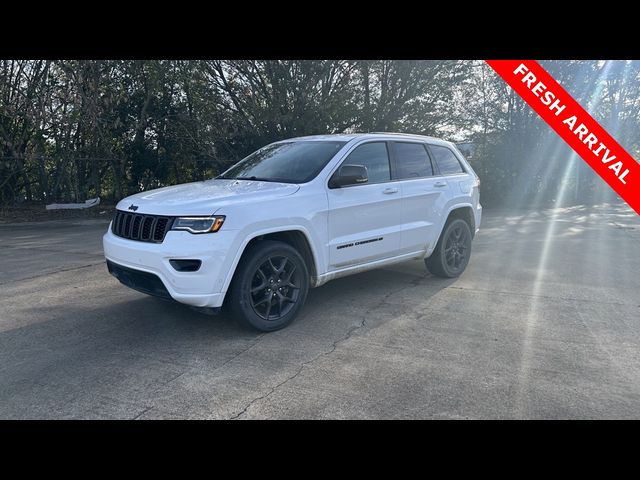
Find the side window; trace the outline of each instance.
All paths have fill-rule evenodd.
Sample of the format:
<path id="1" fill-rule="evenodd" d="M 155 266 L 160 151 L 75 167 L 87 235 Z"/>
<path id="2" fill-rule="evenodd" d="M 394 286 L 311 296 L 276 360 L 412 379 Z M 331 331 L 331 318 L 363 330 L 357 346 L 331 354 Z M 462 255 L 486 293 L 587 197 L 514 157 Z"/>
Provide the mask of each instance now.
<path id="1" fill-rule="evenodd" d="M 418 178 L 432 176 L 433 172 L 431 163 L 424 145 L 419 143 L 394 142 L 394 150 L 396 162 L 396 174 L 398 179 L 403 179 Z"/>
<path id="2" fill-rule="evenodd" d="M 430 148 L 436 163 L 442 175 L 447 175 L 451 174 L 464 173 L 464 170 L 457 158 L 450 149 L 442 146 L 430 145 Z"/>
<path id="3" fill-rule="evenodd" d="M 345 160 L 341 165 L 361 165 L 367 167 L 368 183 L 379 183 L 389 181 L 391 177 L 390 172 L 389 159 L 387 149 L 385 142 L 373 142 L 358 146 Z"/>

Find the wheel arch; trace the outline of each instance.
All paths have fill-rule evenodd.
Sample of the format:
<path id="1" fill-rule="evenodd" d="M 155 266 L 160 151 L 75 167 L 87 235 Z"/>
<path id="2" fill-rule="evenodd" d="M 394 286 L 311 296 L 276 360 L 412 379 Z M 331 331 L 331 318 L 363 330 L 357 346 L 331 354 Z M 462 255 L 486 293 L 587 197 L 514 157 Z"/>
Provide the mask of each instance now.
<path id="1" fill-rule="evenodd" d="M 451 218 L 460 218 L 466 221 L 469 225 L 472 235 L 472 239 L 475 235 L 475 231 L 476 227 L 475 222 L 475 218 L 472 205 L 468 203 L 464 203 L 462 204 L 455 204 L 448 209 L 446 215 L 443 215 L 444 220 L 440 226 L 438 236 L 435 241 L 430 247 L 427 256 L 428 257 L 435 251 L 436 247 L 445 228 L 445 227 Z"/>
<path id="2" fill-rule="evenodd" d="M 317 281 L 319 260 L 317 253 L 314 248 L 308 231 L 302 227 L 286 227 L 281 229 L 273 229 L 264 231 L 256 232 L 249 237 L 247 237 L 239 249 L 235 259 L 227 275 L 222 291 L 225 292 L 225 296 L 240 261 L 249 247 L 257 242 L 264 240 L 274 240 L 289 244 L 297 250 L 303 258 L 309 271 L 311 288 L 315 285 Z"/>
<path id="3" fill-rule="evenodd" d="M 457 205 L 453 207 L 449 210 L 445 221 L 442 226 L 441 233 L 444 227 L 450 219 L 459 218 L 467 222 L 471 231 L 472 239 L 475 235 L 476 226 L 475 223 L 475 218 L 473 208 L 471 204 Z"/>

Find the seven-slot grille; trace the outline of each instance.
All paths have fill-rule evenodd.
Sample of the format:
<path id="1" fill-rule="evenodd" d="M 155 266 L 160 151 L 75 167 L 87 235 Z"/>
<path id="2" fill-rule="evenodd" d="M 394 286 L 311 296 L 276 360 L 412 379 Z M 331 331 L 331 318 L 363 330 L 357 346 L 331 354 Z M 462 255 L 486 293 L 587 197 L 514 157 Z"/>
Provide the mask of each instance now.
<path id="1" fill-rule="evenodd" d="M 116 214 L 112 223 L 112 231 L 115 235 L 132 240 L 157 243 L 162 243 L 165 237 L 166 232 L 170 229 L 173 222 L 173 217 L 138 214 L 116 210 Z"/>

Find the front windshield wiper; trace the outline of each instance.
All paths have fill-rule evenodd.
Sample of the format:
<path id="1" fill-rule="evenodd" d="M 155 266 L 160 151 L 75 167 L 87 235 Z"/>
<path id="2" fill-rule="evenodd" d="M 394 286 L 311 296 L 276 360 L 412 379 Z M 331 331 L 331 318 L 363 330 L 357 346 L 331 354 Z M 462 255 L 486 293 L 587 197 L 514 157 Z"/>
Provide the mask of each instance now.
<path id="1" fill-rule="evenodd" d="M 243 176 L 238 177 L 226 176 L 221 175 L 214 178 L 217 179 L 239 180 L 254 181 L 260 181 L 276 183 L 297 183 L 289 179 L 271 178 L 266 178 L 254 176 L 242 177 Z"/>
<path id="2" fill-rule="evenodd" d="M 264 178 L 254 176 L 250 176 L 248 177 L 235 177 L 235 180 L 240 180 L 259 181 L 273 182 L 276 180 Z"/>

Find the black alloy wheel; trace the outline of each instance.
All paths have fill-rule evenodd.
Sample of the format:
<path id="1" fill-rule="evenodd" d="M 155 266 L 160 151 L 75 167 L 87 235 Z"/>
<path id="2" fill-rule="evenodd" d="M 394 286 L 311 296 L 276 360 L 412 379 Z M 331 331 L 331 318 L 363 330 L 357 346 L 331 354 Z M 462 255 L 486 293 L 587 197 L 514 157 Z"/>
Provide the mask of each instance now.
<path id="1" fill-rule="evenodd" d="M 425 261 L 427 269 L 434 275 L 447 278 L 451 278 L 459 276 L 466 268 L 470 259 L 472 240 L 472 235 L 471 230 L 468 224 L 464 219 L 456 218 L 447 221 L 445 226 L 434 251 Z"/>
<path id="2" fill-rule="evenodd" d="M 295 319 L 305 302 L 310 282 L 308 267 L 299 252 L 289 244 L 280 241 L 268 240 L 261 240 L 247 247 L 238 265 L 225 302 L 230 308 L 237 320 L 244 326 L 267 332 L 283 328 Z"/>
<path id="3" fill-rule="evenodd" d="M 285 256 L 274 255 L 270 257 L 256 269 L 251 286 L 251 305 L 258 316 L 267 321 L 277 321 L 290 312 L 294 306 L 300 294 L 300 273 L 292 260 Z"/>
<path id="4" fill-rule="evenodd" d="M 459 271 L 466 266 L 471 247 L 471 241 L 468 227 L 466 230 L 460 222 L 448 232 L 448 236 L 445 242 L 444 254 L 446 263 L 450 271 L 453 272 Z"/>

